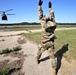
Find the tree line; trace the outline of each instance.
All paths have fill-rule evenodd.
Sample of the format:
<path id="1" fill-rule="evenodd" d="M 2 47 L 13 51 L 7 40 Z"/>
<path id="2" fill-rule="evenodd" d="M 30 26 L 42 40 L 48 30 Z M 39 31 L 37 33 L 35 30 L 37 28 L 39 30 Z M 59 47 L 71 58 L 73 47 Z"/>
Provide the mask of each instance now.
<path id="1" fill-rule="evenodd" d="M 0 24 L 0 25 L 4 26 L 2 25 L 40 25 L 40 23 L 34 22 L 31 23 L 27 22 L 20 22 L 22 23 L 17 23 L 5 24 Z M 76 25 L 76 23 L 57 23 L 57 25 Z"/>

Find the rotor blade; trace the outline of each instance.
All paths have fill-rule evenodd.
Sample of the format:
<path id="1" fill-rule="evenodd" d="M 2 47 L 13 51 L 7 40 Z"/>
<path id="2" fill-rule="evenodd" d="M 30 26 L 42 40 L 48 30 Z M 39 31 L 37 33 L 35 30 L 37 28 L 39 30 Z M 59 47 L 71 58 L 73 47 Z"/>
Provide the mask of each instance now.
<path id="1" fill-rule="evenodd" d="M 16 15 L 14 14 L 5 14 L 8 15 Z"/>
<path id="2" fill-rule="evenodd" d="M 4 12 L 12 11 L 14 9 L 10 9 L 5 11 Z"/>

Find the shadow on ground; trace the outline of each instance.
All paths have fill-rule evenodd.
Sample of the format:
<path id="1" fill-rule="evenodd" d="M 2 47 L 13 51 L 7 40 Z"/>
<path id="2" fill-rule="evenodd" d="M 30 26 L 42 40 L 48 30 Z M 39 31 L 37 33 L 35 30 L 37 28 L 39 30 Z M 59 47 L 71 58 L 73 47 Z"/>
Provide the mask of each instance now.
<path id="1" fill-rule="evenodd" d="M 64 53 L 66 53 L 67 50 L 68 52 L 68 44 L 64 44 L 66 45 L 63 45 L 61 49 L 60 49 L 55 53 L 55 57 L 57 57 L 57 64 L 56 73 L 57 75 L 59 68 L 60 70 L 61 65 L 61 61 Z M 41 59 L 40 62 L 41 62 L 45 61 L 49 59 L 49 56 L 46 57 Z"/>
<path id="2" fill-rule="evenodd" d="M 55 55 L 57 58 L 57 66 L 56 73 L 58 73 L 58 69 L 59 70 L 61 66 L 61 62 L 64 52 L 65 54 L 67 50 L 68 52 L 68 44 L 66 44 L 62 46 L 62 48 L 57 51 Z"/>

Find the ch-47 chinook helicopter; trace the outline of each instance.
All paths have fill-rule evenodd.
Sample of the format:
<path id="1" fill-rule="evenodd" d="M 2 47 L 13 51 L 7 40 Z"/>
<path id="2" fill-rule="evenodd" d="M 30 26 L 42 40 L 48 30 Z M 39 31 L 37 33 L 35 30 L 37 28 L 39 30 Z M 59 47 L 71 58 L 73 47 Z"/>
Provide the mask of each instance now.
<path id="1" fill-rule="evenodd" d="M 10 9 L 5 11 L 0 11 L 0 14 L 2 14 L 1 17 L 2 20 L 8 20 L 7 15 L 16 15 L 14 14 L 6 14 L 6 12 L 11 11 L 14 9 Z"/>

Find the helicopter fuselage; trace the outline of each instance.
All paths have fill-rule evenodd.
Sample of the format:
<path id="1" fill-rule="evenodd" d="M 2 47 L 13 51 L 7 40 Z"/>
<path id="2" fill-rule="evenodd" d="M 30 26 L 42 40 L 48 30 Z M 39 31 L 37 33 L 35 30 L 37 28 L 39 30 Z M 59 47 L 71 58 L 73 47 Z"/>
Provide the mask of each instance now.
<path id="1" fill-rule="evenodd" d="M 2 20 L 7 20 L 7 17 L 4 11 L 2 15 Z"/>
<path id="2" fill-rule="evenodd" d="M 13 14 L 6 14 L 6 12 L 11 11 L 14 9 L 10 9 L 5 11 L 0 11 L 0 14 L 2 14 L 1 17 L 2 20 L 8 20 L 7 15 L 15 15 Z"/>

